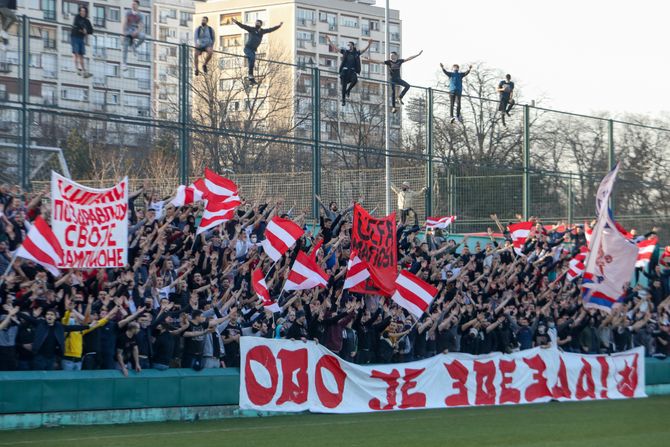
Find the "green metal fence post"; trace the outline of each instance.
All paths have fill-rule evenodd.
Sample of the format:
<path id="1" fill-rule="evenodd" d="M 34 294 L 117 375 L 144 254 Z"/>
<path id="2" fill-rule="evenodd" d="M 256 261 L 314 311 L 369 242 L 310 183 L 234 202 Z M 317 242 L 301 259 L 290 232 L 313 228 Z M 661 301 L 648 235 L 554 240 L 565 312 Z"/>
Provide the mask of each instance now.
<path id="1" fill-rule="evenodd" d="M 568 225 L 572 225 L 574 218 L 574 214 L 573 203 L 574 199 L 573 192 L 573 188 L 572 173 L 568 177 L 568 189 L 567 193 L 568 197 L 567 208 L 567 213 Z"/>
<path id="2" fill-rule="evenodd" d="M 185 44 L 181 44 L 179 48 L 179 171 L 180 183 L 185 185 L 189 184 L 189 131 L 188 133 L 189 119 L 189 47 Z"/>
<path id="3" fill-rule="evenodd" d="M 22 48 L 21 67 L 22 78 L 21 85 L 22 90 L 21 97 L 21 137 L 20 144 L 19 165 L 20 185 L 25 190 L 30 190 L 30 159 L 29 155 L 30 137 L 30 113 L 28 108 L 30 100 L 30 21 L 28 17 L 24 15 L 22 18 L 21 41 Z"/>
<path id="4" fill-rule="evenodd" d="M 426 105 L 427 109 L 426 124 L 426 150 L 427 154 L 426 177 L 426 184 L 425 207 L 426 217 L 431 216 L 433 208 L 433 138 L 433 89 L 428 87 L 427 92 Z"/>
<path id="5" fill-rule="evenodd" d="M 522 184 L 523 192 L 523 216 L 526 221 L 530 216 L 530 115 L 530 108 L 526 103 L 523 110 L 524 129 L 523 130 L 523 186 Z"/>
<path id="6" fill-rule="evenodd" d="M 321 122 L 320 115 L 320 71 L 316 66 L 312 70 L 312 137 L 313 141 L 312 168 L 312 214 L 315 221 L 318 221 L 319 215 L 319 205 L 315 195 L 321 195 L 321 160 L 320 135 L 321 131 L 320 126 Z"/>
<path id="7" fill-rule="evenodd" d="M 611 118 L 608 121 L 608 171 L 612 170 L 616 162 L 615 148 L 614 139 L 614 122 Z M 609 199 L 609 204 L 610 208 L 614 213 L 614 199 L 612 194 Z"/>

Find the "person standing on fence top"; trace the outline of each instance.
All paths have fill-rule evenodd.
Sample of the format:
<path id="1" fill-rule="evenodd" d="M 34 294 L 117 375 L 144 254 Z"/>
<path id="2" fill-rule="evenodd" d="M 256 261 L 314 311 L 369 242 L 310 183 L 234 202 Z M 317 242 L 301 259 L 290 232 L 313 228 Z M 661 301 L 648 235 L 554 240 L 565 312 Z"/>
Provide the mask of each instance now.
<path id="1" fill-rule="evenodd" d="M 17 9 L 17 0 L 0 0 L 0 41 L 5 45 L 7 45 L 9 36 L 8 33 L 9 28 L 17 21 L 16 15 L 14 11 Z"/>
<path id="2" fill-rule="evenodd" d="M 506 73 L 505 79 L 500 81 L 497 90 L 500 95 L 499 110 L 502 115 L 502 120 L 503 126 L 506 126 L 505 115 L 510 116 L 510 112 L 515 103 L 513 96 L 514 88 L 515 86 L 513 81 L 511 81 L 511 75 Z"/>
<path id="3" fill-rule="evenodd" d="M 411 210 L 414 217 L 414 225 L 418 227 L 418 216 L 413 208 L 414 204 L 414 199 L 424 193 L 428 189 L 425 187 L 418 191 L 412 191 L 408 182 L 403 182 L 400 189 L 393 185 L 391 185 L 392 191 L 398 196 L 397 199 L 398 210 L 400 211 L 400 217 L 401 225 L 405 225 L 408 216 Z"/>
<path id="4" fill-rule="evenodd" d="M 338 51 L 342 54 L 342 60 L 339 68 L 339 72 L 342 89 L 342 106 L 346 106 L 346 98 L 350 96 L 351 91 L 357 83 L 359 74 L 361 73 L 361 55 L 369 49 L 372 43 L 372 39 L 370 39 L 365 49 L 359 51 L 352 40 L 348 42 L 346 48 L 342 48 Z M 326 37 L 329 47 L 336 47 L 328 35 Z"/>
<path id="5" fill-rule="evenodd" d="M 254 77 L 254 72 L 256 57 L 256 52 L 262 41 L 264 35 L 278 30 L 283 24 L 283 22 L 276 26 L 268 28 L 262 28 L 263 22 L 262 20 L 256 20 L 254 27 L 248 26 L 239 22 L 235 19 L 231 20 L 241 28 L 248 32 L 248 37 L 243 51 L 248 61 L 248 80 L 250 84 L 256 84 L 256 81 Z"/>
<path id="6" fill-rule="evenodd" d="M 75 16 L 71 32 L 71 44 L 75 67 L 77 70 L 78 75 L 88 78 L 93 75 L 85 69 L 85 59 L 84 61 L 86 40 L 87 36 L 93 34 L 93 28 L 88 16 L 88 9 L 85 5 L 80 5 L 79 10 L 79 14 Z"/>
<path id="7" fill-rule="evenodd" d="M 403 87 L 398 99 L 401 105 L 405 105 L 402 100 L 410 88 L 410 84 L 405 81 L 401 78 L 401 67 L 403 63 L 410 61 L 422 54 L 423 50 L 422 50 L 417 54 L 406 59 L 400 59 L 397 52 L 393 51 L 390 55 L 390 59 L 385 61 L 384 64 L 388 67 L 391 79 L 392 107 L 392 113 L 396 113 L 396 88 L 398 85 Z"/>
<path id="8" fill-rule="evenodd" d="M 208 70 L 207 65 L 211 59 L 213 54 L 213 46 L 215 39 L 214 30 L 208 24 L 208 17 L 202 17 L 201 26 L 196 29 L 194 37 L 195 39 L 195 76 L 198 76 L 200 73 L 198 65 L 200 55 L 204 52 L 206 52 L 205 60 L 202 67 L 202 71 L 206 74 Z"/>
<path id="9" fill-rule="evenodd" d="M 459 70 L 459 65 L 455 64 L 452 67 L 452 71 L 447 71 L 441 62 L 440 66 L 445 75 L 449 77 L 450 110 L 451 123 L 454 123 L 457 118 L 462 123 L 461 108 L 461 99 L 463 87 L 463 78 L 469 74 L 472 68 L 471 64 L 467 71 L 462 73 Z M 454 118 L 454 106 L 456 103 L 456 118 Z"/>
<path id="10" fill-rule="evenodd" d="M 144 23 L 143 18 L 139 10 L 139 0 L 133 0 L 131 10 L 127 11 L 123 31 L 123 57 L 124 71 L 128 70 L 127 63 L 128 46 L 131 46 L 134 53 L 136 53 L 137 48 L 143 43 L 146 37 L 144 30 Z"/>

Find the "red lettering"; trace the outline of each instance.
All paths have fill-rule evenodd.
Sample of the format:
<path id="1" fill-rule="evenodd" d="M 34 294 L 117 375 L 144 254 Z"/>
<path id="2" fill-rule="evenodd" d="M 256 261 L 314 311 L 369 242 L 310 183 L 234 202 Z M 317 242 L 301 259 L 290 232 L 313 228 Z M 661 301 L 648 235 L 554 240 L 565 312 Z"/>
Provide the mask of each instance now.
<path id="1" fill-rule="evenodd" d="M 303 348 L 295 351 L 291 351 L 283 349 L 279 351 L 278 357 L 281 361 L 282 375 L 282 392 L 277 401 L 277 405 L 281 405 L 287 402 L 292 402 L 301 404 L 307 401 L 308 389 L 308 378 L 307 371 L 308 353 L 307 349 Z M 297 383 L 293 382 L 293 375 L 295 371 Z"/>
<path id="2" fill-rule="evenodd" d="M 278 375 L 275 357 L 269 347 L 260 345 L 254 347 L 247 352 L 245 364 L 245 383 L 247 394 L 250 400 L 254 405 L 261 406 L 268 404 L 272 399 L 275 393 L 278 381 Z M 271 381 L 270 387 L 265 387 L 258 382 L 251 368 L 252 360 L 263 366 L 269 374 Z"/>
<path id="3" fill-rule="evenodd" d="M 374 398 L 369 401 L 369 408 L 376 410 L 389 410 L 394 408 L 396 404 L 396 399 L 397 389 L 399 382 L 400 374 L 397 369 L 393 369 L 390 373 L 386 373 L 377 370 L 373 370 L 370 377 L 374 379 L 380 379 L 386 383 L 386 405 L 382 406 L 380 399 Z"/>
<path id="4" fill-rule="evenodd" d="M 445 402 L 446 406 L 465 406 L 469 405 L 468 395 L 466 385 L 468 377 L 468 370 L 463 364 L 456 360 L 451 363 L 445 363 L 444 365 L 452 379 L 455 381 L 452 386 L 458 393 L 446 397 Z"/>
<path id="5" fill-rule="evenodd" d="M 523 360 L 531 369 L 535 370 L 532 377 L 534 381 L 534 383 L 527 387 L 525 391 L 525 398 L 527 402 L 532 402 L 540 398 L 547 397 L 552 397 L 552 394 L 548 386 L 547 379 L 544 374 L 546 370 L 546 365 L 540 355 L 537 355 L 529 359 L 525 358 Z"/>
<path id="6" fill-rule="evenodd" d="M 562 357 L 559 357 L 560 363 L 558 374 L 557 382 L 552 391 L 552 395 L 554 399 L 559 399 L 561 398 L 570 399 L 571 393 L 567 377 L 567 372 L 566 368 L 565 363 Z"/>
<path id="7" fill-rule="evenodd" d="M 520 403 L 520 392 L 518 389 L 510 387 L 513 379 L 511 375 L 516 369 L 516 362 L 513 360 L 500 360 L 499 367 L 502 375 L 500 399 L 500 404 L 507 403 Z"/>
<path id="8" fill-rule="evenodd" d="M 495 370 L 495 365 L 493 361 L 488 361 L 486 362 L 474 361 L 474 369 L 476 377 L 476 390 L 475 405 L 495 405 L 496 393 L 494 384 Z"/>
<path id="9" fill-rule="evenodd" d="M 65 232 L 65 241 L 67 245 L 71 247 L 74 246 L 74 240 L 70 237 L 70 233 L 75 232 L 76 232 L 76 230 L 77 226 L 71 224 L 66 227 Z"/>
<path id="10" fill-rule="evenodd" d="M 316 369 L 316 389 L 320 402 L 327 408 L 335 408 L 342 402 L 346 374 L 342 369 L 337 358 L 331 355 L 325 355 L 317 362 Z M 323 379 L 323 369 L 328 369 L 335 379 L 337 387 L 337 392 L 334 393 L 326 388 Z"/>
<path id="11" fill-rule="evenodd" d="M 577 382 L 576 391 L 575 397 L 580 400 L 587 398 L 595 399 L 595 387 L 594 380 L 592 374 L 592 368 L 590 363 L 586 359 L 582 357 L 581 359 L 582 363 L 582 367 L 579 374 Z"/>
<path id="12" fill-rule="evenodd" d="M 623 379 L 617 384 L 617 389 L 623 396 L 631 398 L 634 397 L 635 391 L 638 385 L 638 368 L 639 354 L 635 354 L 630 367 L 627 361 L 625 361 L 625 366 L 623 370 L 616 373 Z"/>
<path id="13" fill-rule="evenodd" d="M 601 375 L 600 373 L 601 383 L 602 389 L 600 393 L 601 398 L 608 399 L 608 388 L 607 381 L 609 373 L 609 365 L 605 356 L 598 356 L 597 359 L 600 365 Z"/>
<path id="14" fill-rule="evenodd" d="M 416 392 L 411 394 L 408 392 L 417 386 L 416 380 L 425 370 L 425 368 L 419 369 L 406 368 L 404 372 L 405 374 L 403 378 L 404 383 L 401 388 L 401 402 L 400 408 L 406 409 L 407 408 L 424 408 L 426 405 L 426 395 L 420 392 Z"/>

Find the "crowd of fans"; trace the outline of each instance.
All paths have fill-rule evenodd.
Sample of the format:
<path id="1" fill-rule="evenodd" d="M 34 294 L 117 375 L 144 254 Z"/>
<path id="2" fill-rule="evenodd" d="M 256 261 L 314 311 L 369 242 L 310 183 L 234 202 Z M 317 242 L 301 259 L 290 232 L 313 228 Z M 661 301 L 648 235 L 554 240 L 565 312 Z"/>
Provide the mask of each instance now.
<path id="1" fill-rule="evenodd" d="M 240 362 L 240 337 L 248 335 L 299 340 L 315 340 L 348 361 L 361 364 L 409 361 L 447 352 L 478 354 L 514 351 L 554 345 L 568 352 L 607 353 L 644 345 L 647 355 L 665 356 L 670 353 L 670 267 L 655 260 L 640 275 L 648 276 L 648 287 L 637 285 L 626 288 L 623 300 L 609 313 L 584 307 L 578 286 L 564 276 L 570 258 L 587 242 L 582 226 L 548 228 L 539 223 L 523 247 L 524 256 L 515 254 L 508 233 L 497 239 L 489 228 L 487 242 L 456 241 L 439 231 L 423 233 L 417 225 L 399 224 L 397 232 L 399 266 L 438 286 L 439 292 L 428 312 L 418 321 L 387 298 L 349 293 L 343 287 L 350 252 L 351 208 L 341 211 L 334 202 L 324 206 L 320 226 L 307 225 L 303 214 L 288 216 L 308 229 L 293 250 L 274 266 L 260 246 L 267 221 L 275 215 L 285 215 L 282 201 L 243 204 L 232 221 L 196 237 L 194 231 L 202 206 L 154 206 L 162 199 L 142 189 L 130 196 L 129 265 L 123 269 L 70 270 L 55 278 L 31 261 L 18 260 L 3 278 L 0 288 L 0 370 L 119 369 L 123 374 L 144 369 L 237 367 Z M 26 194 L 17 187 L 0 186 L 0 273 L 6 270 L 32 219 L 40 214 L 48 220 L 49 208 L 44 193 Z M 282 293 L 283 284 L 298 250 L 310 251 L 323 239 L 316 258 L 330 277 L 327 288 Z M 280 301 L 281 313 L 267 312 L 251 287 L 251 272 L 261 264 L 272 296 Z"/>

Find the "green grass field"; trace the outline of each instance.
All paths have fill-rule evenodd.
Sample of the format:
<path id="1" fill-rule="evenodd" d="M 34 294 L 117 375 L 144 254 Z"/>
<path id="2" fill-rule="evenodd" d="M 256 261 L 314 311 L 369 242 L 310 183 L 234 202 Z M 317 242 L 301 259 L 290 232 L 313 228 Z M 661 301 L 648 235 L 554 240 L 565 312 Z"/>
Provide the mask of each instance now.
<path id="1" fill-rule="evenodd" d="M 55 428 L 5 432 L 0 432 L 0 446 L 89 447 L 157 447 L 180 446 L 187 447 L 226 446 L 306 446 L 315 447 L 338 446 L 443 446 L 448 447 L 469 446 L 544 446 L 635 447 L 670 446 L 670 397 L 654 397 L 648 399 L 575 403 L 556 403 L 519 406 L 472 408 L 347 415 L 305 415 L 234 419 L 217 421 L 185 422 Z"/>

